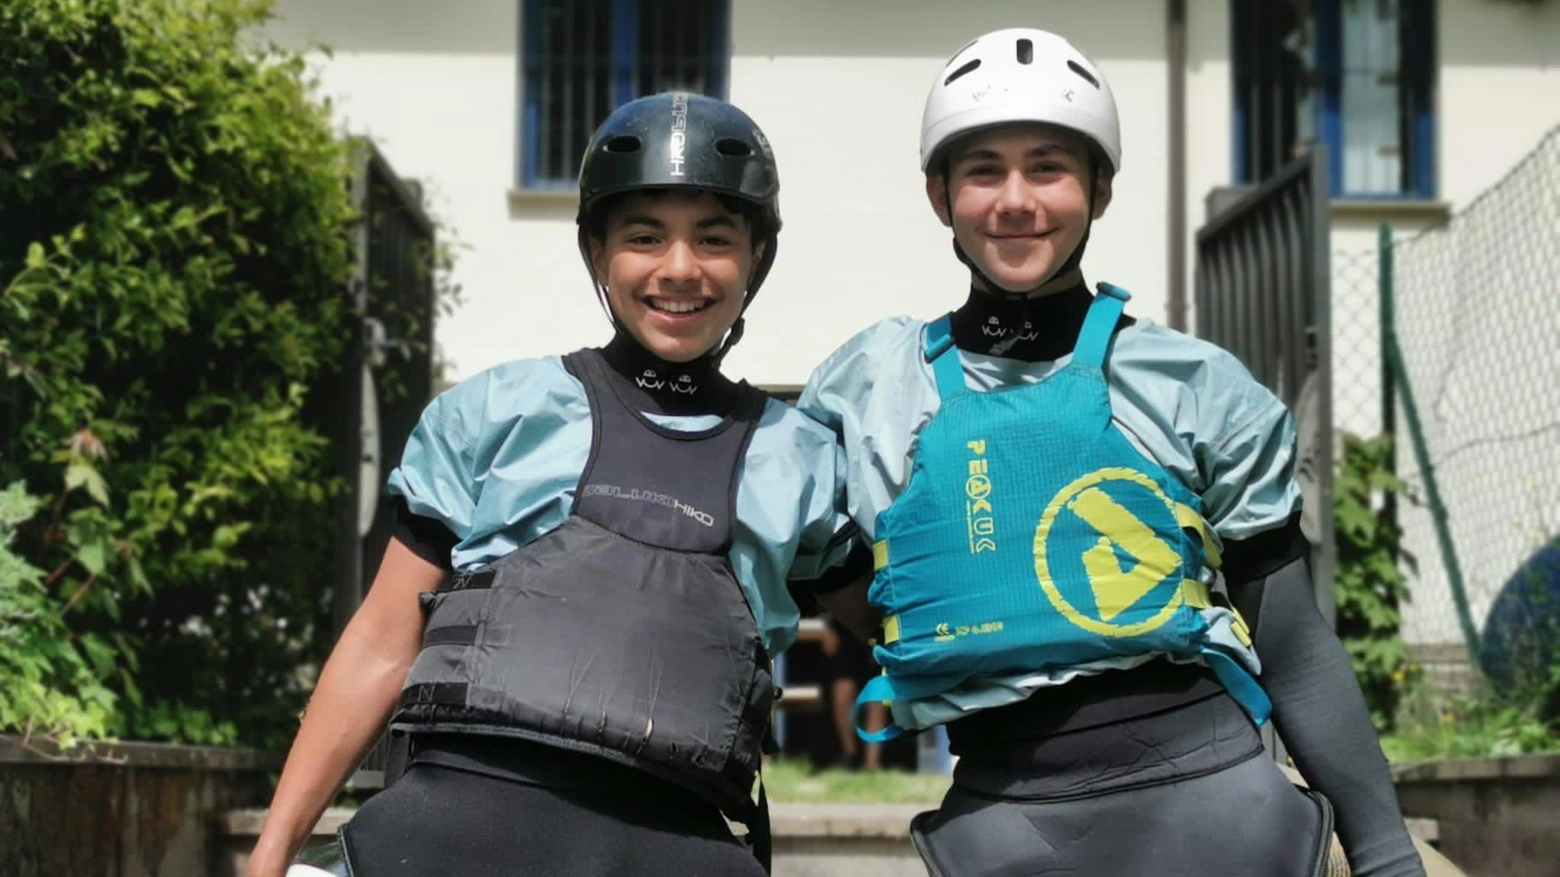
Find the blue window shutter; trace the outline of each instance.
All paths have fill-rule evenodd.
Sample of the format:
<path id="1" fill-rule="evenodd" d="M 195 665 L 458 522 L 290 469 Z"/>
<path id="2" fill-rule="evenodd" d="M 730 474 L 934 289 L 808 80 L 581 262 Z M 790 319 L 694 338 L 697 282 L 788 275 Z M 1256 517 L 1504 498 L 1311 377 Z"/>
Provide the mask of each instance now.
<path id="1" fill-rule="evenodd" d="M 540 76 L 541 54 L 540 0 L 523 0 L 521 20 L 521 59 L 522 107 L 517 142 L 519 149 L 518 185 L 522 188 L 532 187 L 537 181 L 541 150 L 541 95 Z"/>
<path id="2" fill-rule="evenodd" d="M 1431 0 L 1404 0 L 1403 57 L 1404 92 L 1409 99 L 1407 120 L 1413 160 L 1408 188 L 1409 193 L 1425 199 L 1435 198 L 1436 192 L 1436 164 L 1434 110 L 1436 88 L 1434 7 Z"/>
<path id="3" fill-rule="evenodd" d="M 635 0 L 613 0 L 611 48 L 612 66 L 612 106 L 616 108 L 636 98 L 635 72 L 639 32 L 639 3 Z"/>
<path id="4" fill-rule="evenodd" d="M 1321 86 L 1318 92 L 1318 132 L 1328 151 L 1329 165 L 1328 170 L 1330 193 L 1335 198 L 1341 193 L 1344 174 L 1341 100 L 1343 83 L 1343 51 L 1340 0 L 1316 0 L 1313 7 L 1317 41 L 1316 70 Z"/>
<path id="5" fill-rule="evenodd" d="M 1234 166 L 1234 183 L 1243 184 L 1254 182 L 1249 144 L 1251 133 L 1248 129 L 1251 117 L 1250 96 L 1253 73 L 1249 47 L 1257 37 L 1252 31 L 1250 6 L 1240 0 L 1231 0 L 1230 26 L 1231 30 L 1233 111 L 1232 126 L 1232 151 Z"/>

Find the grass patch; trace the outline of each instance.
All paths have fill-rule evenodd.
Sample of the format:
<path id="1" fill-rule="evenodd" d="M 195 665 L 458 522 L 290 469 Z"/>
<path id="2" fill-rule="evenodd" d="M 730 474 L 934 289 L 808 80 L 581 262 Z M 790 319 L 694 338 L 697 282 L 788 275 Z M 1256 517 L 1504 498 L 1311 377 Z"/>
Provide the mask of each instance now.
<path id="1" fill-rule="evenodd" d="M 1404 693 L 1393 730 L 1381 737 L 1382 748 L 1390 762 L 1405 762 L 1449 758 L 1472 758 L 1560 752 L 1560 725 L 1553 717 L 1553 691 L 1525 692 L 1517 695 L 1496 693 L 1482 682 L 1467 692 L 1439 692 L 1422 683 L 1409 683 Z"/>
<path id="2" fill-rule="evenodd" d="M 933 806 L 940 801 L 950 784 L 952 778 L 942 775 L 912 773 L 901 770 L 849 771 L 836 769 L 816 770 L 806 761 L 777 761 L 765 764 L 763 777 L 769 799 L 783 803 L 926 803 Z"/>

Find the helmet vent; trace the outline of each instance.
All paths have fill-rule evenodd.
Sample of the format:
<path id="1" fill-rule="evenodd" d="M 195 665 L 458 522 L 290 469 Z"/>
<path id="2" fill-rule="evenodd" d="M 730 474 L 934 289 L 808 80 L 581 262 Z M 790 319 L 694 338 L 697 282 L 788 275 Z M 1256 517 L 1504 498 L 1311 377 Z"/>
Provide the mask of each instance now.
<path id="1" fill-rule="evenodd" d="M 1025 65 L 1031 64 L 1033 60 L 1033 44 L 1031 39 L 1018 39 L 1016 46 L 1018 63 Z"/>
<path id="2" fill-rule="evenodd" d="M 640 138 L 635 135 L 619 135 L 611 138 L 605 143 L 604 148 L 607 152 L 621 154 L 640 152 L 642 145 Z"/>
<path id="3" fill-rule="evenodd" d="M 981 60 L 977 58 L 968 62 L 957 69 L 947 76 L 944 82 L 945 86 L 949 85 L 954 81 L 975 70 L 981 66 Z"/>
<path id="4" fill-rule="evenodd" d="M 743 158 L 751 156 L 754 151 L 751 145 L 741 140 L 733 138 L 721 138 L 715 143 L 715 148 L 718 153 L 725 156 Z"/>
<path id="5" fill-rule="evenodd" d="M 1100 85 L 1098 79 L 1084 67 L 1076 61 L 1069 59 L 1067 64 L 1070 69 L 1097 89 L 1099 89 Z"/>

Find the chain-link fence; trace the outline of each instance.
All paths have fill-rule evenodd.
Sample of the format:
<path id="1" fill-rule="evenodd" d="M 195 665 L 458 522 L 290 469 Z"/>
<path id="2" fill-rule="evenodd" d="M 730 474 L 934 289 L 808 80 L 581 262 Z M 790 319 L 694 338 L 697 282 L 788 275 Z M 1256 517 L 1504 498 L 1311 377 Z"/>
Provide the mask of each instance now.
<path id="1" fill-rule="evenodd" d="M 1535 622 L 1560 630 L 1560 131 L 1558 127 L 1501 180 L 1449 221 L 1394 243 L 1389 230 L 1375 251 L 1333 254 L 1335 413 L 1336 429 L 1370 437 L 1388 431 L 1396 437 L 1396 470 L 1407 486 L 1395 512 L 1403 531 L 1403 550 L 1412 563 L 1411 600 L 1403 609 L 1403 636 L 1422 663 L 1465 661 L 1490 647 L 1509 654 L 1513 636 L 1530 636 Z M 1545 673 L 1559 645 L 1551 632 L 1542 646 Z M 1381 333 L 1382 313 L 1393 331 Z"/>
<path id="2" fill-rule="evenodd" d="M 1381 341 L 1379 315 L 1380 285 L 1378 249 L 1373 248 L 1365 251 L 1334 251 L 1331 264 L 1334 319 L 1333 350 L 1333 396 L 1335 429 L 1363 437 L 1375 436 L 1383 432 L 1382 399 Z"/>

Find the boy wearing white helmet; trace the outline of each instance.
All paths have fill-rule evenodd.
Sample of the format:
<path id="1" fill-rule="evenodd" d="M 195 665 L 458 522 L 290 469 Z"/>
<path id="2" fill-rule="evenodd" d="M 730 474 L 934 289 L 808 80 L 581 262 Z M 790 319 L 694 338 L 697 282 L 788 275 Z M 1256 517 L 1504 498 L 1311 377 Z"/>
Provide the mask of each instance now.
<path id="1" fill-rule="evenodd" d="M 797 404 L 839 434 L 848 455 L 849 510 L 873 549 L 853 555 L 872 583 L 852 586 L 882 624 L 875 655 L 886 671 L 863 691 L 861 702 L 889 701 L 895 723 L 878 737 L 945 724 L 959 765 L 944 805 L 913 823 L 916 844 L 933 875 L 1076 873 L 1148 876 L 1194 874 L 1312 875 L 1323 868 L 1333 818 L 1356 875 L 1423 875 L 1346 653 L 1315 608 L 1294 476 L 1294 431 L 1289 412 L 1230 355 L 1212 345 L 1122 313 L 1128 293 L 1104 283 L 1091 295 L 1079 266 L 1092 222 L 1105 214 L 1122 164 L 1119 122 L 1110 87 L 1095 65 L 1059 35 L 1012 28 L 984 35 L 960 50 L 938 75 L 926 104 L 920 153 L 929 201 L 972 274 L 970 296 L 960 308 L 929 322 L 892 317 L 856 335 L 816 370 Z M 1298 791 L 1265 756 L 1257 728 L 1272 716 L 1316 794 Z M 1222 573 L 1228 599 L 1209 588 Z"/>

